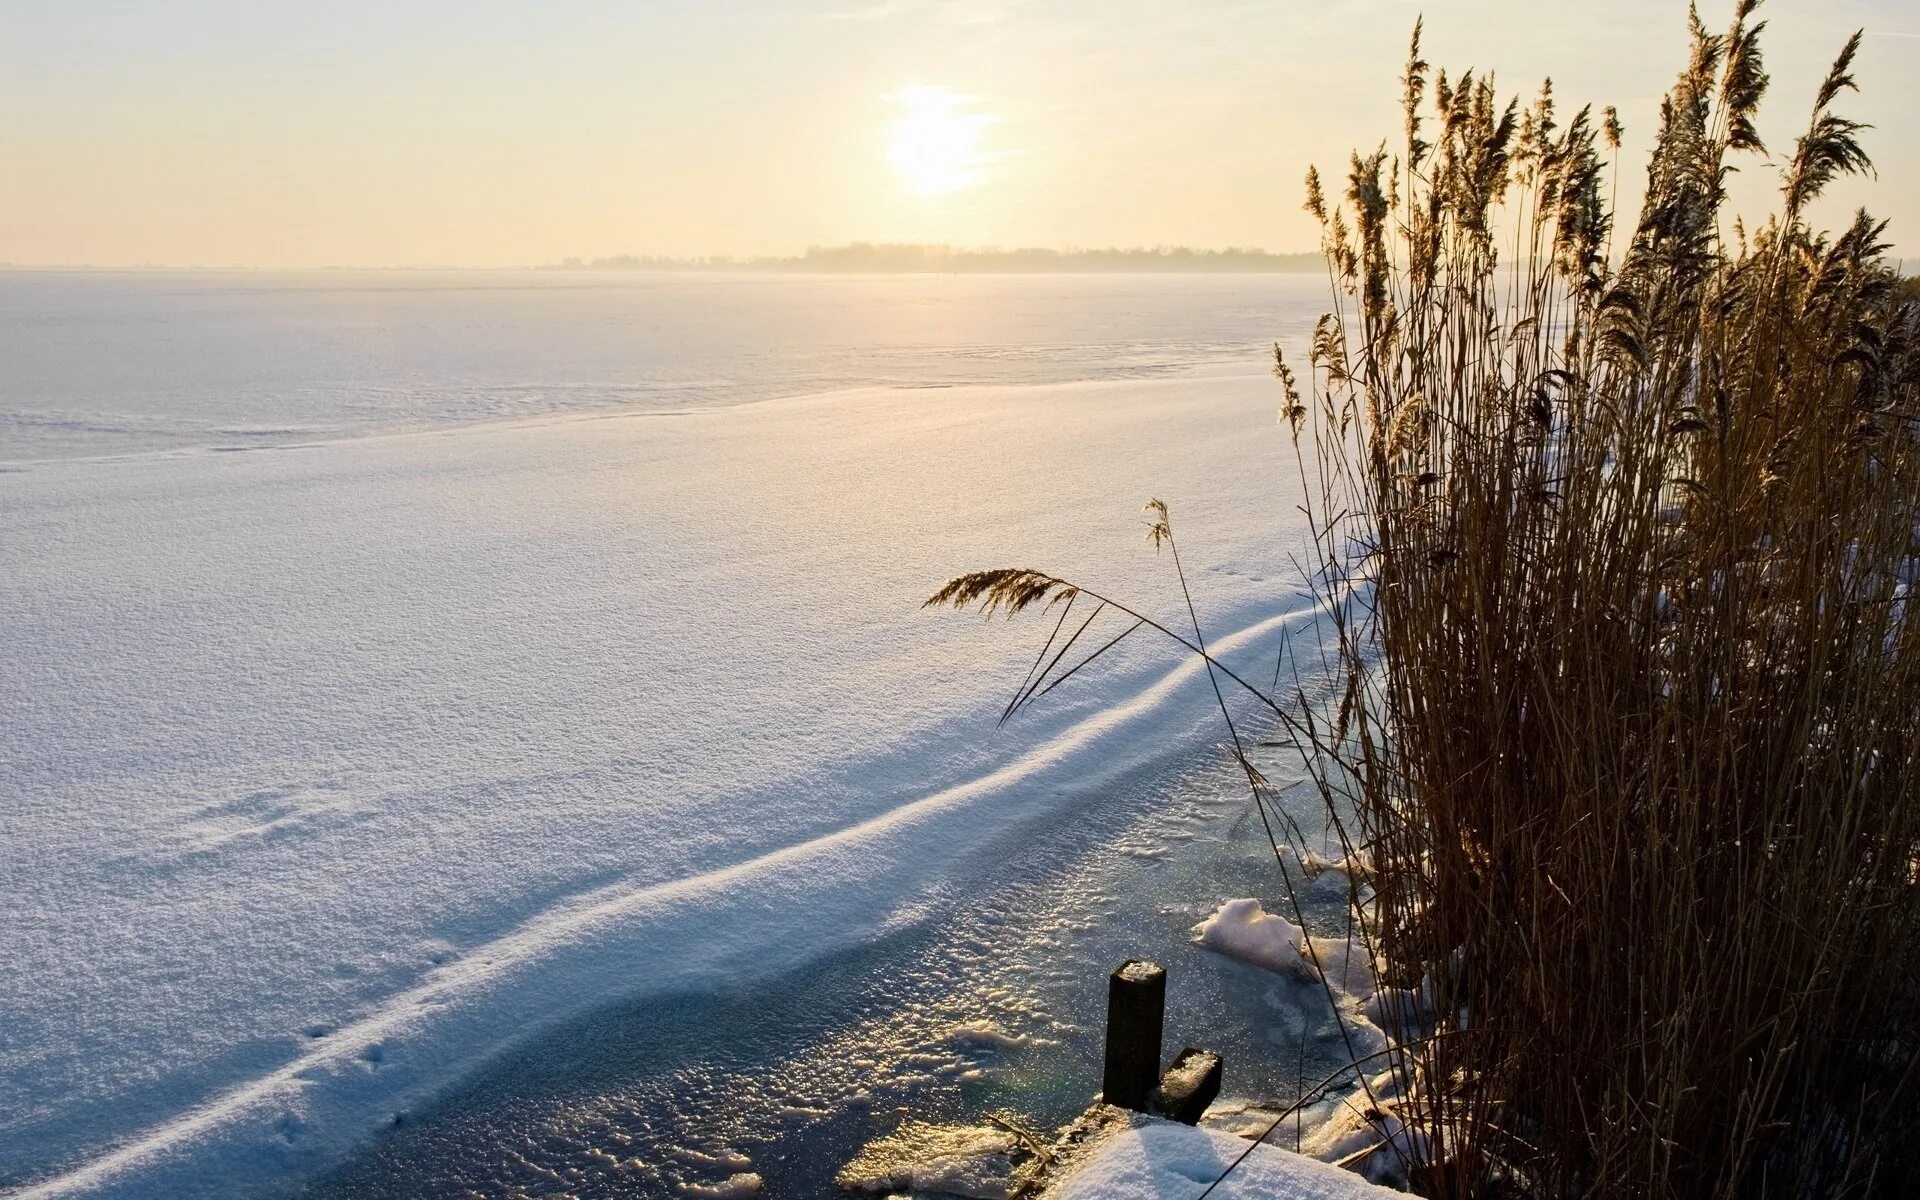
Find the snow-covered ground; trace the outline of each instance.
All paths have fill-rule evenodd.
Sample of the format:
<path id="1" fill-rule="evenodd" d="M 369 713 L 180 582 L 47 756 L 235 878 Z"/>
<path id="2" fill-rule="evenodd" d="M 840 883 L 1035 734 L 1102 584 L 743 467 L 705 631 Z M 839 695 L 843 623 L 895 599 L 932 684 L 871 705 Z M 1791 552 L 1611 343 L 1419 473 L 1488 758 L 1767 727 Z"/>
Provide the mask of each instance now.
<path id="1" fill-rule="evenodd" d="M 9 903 L 0 952 L 0 1184 L 25 1194 L 242 1195 L 307 1177 L 511 1045 L 604 1003 L 769 975 L 865 940 L 963 894 L 991 869 L 989 848 L 1169 743 L 1212 736 L 1212 694 L 1195 668 L 1143 643 L 998 737 L 992 722 L 1042 630 L 984 635 L 978 619 L 916 609 L 948 573 L 988 564 L 1056 565 L 1170 615 L 1180 611 L 1168 564 L 1144 540 L 1138 507 L 1149 494 L 1169 499 L 1210 637 L 1226 655 L 1271 665 L 1278 634 L 1301 623 L 1286 559 L 1298 522 L 1291 458 L 1264 375 L 1215 372 L 1042 385 L 850 390 L 708 410 L 611 412 L 315 441 L 244 454 L 197 448 L 22 463 L 0 473 L 0 738 L 0 875 Z"/>
<path id="2" fill-rule="evenodd" d="M 1070 1177 L 1045 1193 L 1046 1200 L 1189 1200 L 1208 1188 L 1217 1200 L 1384 1200 L 1405 1195 L 1367 1182 L 1354 1173 L 1269 1145 L 1256 1146 L 1234 1135 L 1154 1120 L 1116 1134 L 1103 1143 Z"/>

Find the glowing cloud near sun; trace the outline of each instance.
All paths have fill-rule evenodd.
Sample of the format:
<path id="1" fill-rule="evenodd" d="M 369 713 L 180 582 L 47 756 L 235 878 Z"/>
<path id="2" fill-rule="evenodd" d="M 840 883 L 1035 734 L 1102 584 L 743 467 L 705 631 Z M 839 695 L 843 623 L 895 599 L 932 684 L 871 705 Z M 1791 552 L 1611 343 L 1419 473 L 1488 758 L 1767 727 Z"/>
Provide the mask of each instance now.
<path id="1" fill-rule="evenodd" d="M 920 196 L 945 195 L 979 184 L 985 177 L 992 158 L 982 147 L 985 132 L 995 118 L 978 110 L 978 99 L 935 87 L 912 85 L 888 97 L 899 111 L 889 130 L 889 160 L 909 193 Z"/>

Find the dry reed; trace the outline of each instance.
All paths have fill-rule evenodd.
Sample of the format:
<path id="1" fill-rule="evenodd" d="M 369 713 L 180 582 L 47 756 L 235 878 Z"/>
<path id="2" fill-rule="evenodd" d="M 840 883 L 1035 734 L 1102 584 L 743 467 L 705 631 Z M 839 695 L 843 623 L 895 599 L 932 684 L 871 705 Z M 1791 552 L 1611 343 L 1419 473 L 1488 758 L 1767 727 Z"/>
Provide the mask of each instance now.
<path id="1" fill-rule="evenodd" d="M 1401 1114 L 1429 1138 L 1416 1183 L 1426 1195 L 1591 1197 L 1911 1194 L 1920 1187 L 1920 1142 L 1908 1133 L 1920 1056 L 1920 629 L 1908 617 L 1920 550 L 1920 305 L 1884 259 L 1883 226 L 1862 213 L 1836 235 L 1814 229 L 1808 209 L 1836 176 L 1870 170 L 1856 124 L 1838 113 L 1860 38 L 1849 42 L 1820 88 L 1808 128 L 1785 157 L 1779 211 L 1751 232 L 1728 214 L 1725 184 L 1735 156 L 1764 153 L 1753 118 L 1767 85 L 1752 0 L 1742 0 L 1725 34 L 1691 20 L 1691 59 L 1662 107 L 1639 220 L 1614 247 L 1611 191 L 1621 132 L 1611 112 L 1560 117 L 1549 86 L 1532 103 L 1503 102 L 1487 77 L 1430 75 L 1416 31 L 1404 84 L 1406 123 L 1399 150 L 1354 157 L 1338 198 L 1310 174 L 1307 206 L 1322 223 L 1336 302 L 1310 344 L 1304 384 L 1275 349 L 1286 417 L 1317 487 L 1312 576 L 1337 653 L 1335 704 L 1321 713 L 1297 693 L 1262 697 L 1295 729 L 1340 835 L 1374 867 L 1353 898 L 1390 985 L 1419 988 L 1429 1033 L 1397 1051 Z M 947 603 L 1063 604 L 1059 624 L 1008 714 L 1072 671 L 1070 610 L 1086 597 L 1065 580 L 1025 571 L 963 577 L 934 599 Z M 1121 609 L 1130 633 L 1150 626 L 1204 655 L 1197 620 L 1188 636 Z M 1217 687 L 1262 692 L 1209 661 Z M 1257 799 L 1265 783 L 1241 755 Z"/>

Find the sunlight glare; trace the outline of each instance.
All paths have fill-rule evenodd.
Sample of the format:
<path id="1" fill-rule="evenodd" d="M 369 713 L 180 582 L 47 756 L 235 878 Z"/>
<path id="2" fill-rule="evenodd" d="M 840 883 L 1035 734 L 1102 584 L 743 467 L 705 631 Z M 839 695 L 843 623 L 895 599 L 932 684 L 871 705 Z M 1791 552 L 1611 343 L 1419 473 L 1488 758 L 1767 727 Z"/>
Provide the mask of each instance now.
<path id="1" fill-rule="evenodd" d="M 940 196 L 978 184 L 985 176 L 989 158 L 981 149 L 982 136 L 994 118 L 976 110 L 977 99 L 936 87 L 911 86 L 890 97 L 901 111 L 890 130 L 889 159 L 909 193 L 920 196 Z"/>

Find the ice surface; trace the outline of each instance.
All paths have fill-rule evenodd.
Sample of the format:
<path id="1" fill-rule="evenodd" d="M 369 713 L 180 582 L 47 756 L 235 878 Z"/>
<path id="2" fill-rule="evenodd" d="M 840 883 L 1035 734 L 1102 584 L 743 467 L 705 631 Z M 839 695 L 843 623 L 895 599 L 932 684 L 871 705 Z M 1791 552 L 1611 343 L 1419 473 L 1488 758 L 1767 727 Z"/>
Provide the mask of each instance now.
<path id="1" fill-rule="evenodd" d="M 568 413 L 679 413 L 864 386 L 940 387 L 1154 377 L 1210 365 L 1246 372 L 1278 337 L 1304 333 L 1323 303 L 1325 282 L 1312 276 L 834 276 L 504 271 L 115 273 L 8 271 L 0 274 L 0 360 L 7 364 L 6 390 L 0 394 L 0 463 L 190 447 L 251 451 L 365 434 Z"/>
<path id="2" fill-rule="evenodd" d="M 1003 562 L 1059 567 L 1173 617 L 1181 612 L 1168 561 L 1145 543 L 1137 511 L 1148 494 L 1169 499 L 1212 645 L 1253 674 L 1303 617 L 1289 587 L 1296 500 L 1268 380 L 1256 376 L 923 390 L 871 389 L 685 414 L 556 419 L 364 438 L 246 454 L 170 453 L 32 465 L 0 474 L 0 616 L 10 669 L 0 675 L 0 871 L 11 905 L 0 947 L 0 1183 L 26 1194 L 223 1195 L 294 1186 L 509 1045 L 605 1002 L 779 972 L 955 902 L 991 864 L 993 846 L 1169 742 L 1215 735 L 1212 695 L 1194 664 L 1131 644 L 998 739 L 992 722 L 1041 632 L 983 638 L 977 618 L 919 613 L 917 603 L 950 573 Z M 251 427 L 297 426 L 299 413 L 257 412 Z"/>
<path id="3" fill-rule="evenodd" d="M 1010 1050 L 1035 1044 L 1040 1040 L 1030 1035 L 1021 1035 L 1010 1033 L 993 1022 L 983 1020 L 963 1023 L 954 1027 L 950 1035 L 954 1044 L 963 1049 L 978 1050 Z"/>
<path id="4" fill-rule="evenodd" d="M 1227 1178 L 1210 1194 L 1223 1200 L 1370 1200 L 1403 1195 L 1371 1184 L 1354 1173 L 1271 1146 L 1257 1146 L 1230 1134 L 1157 1120 L 1113 1135 L 1061 1184 L 1045 1193 L 1046 1200 L 1189 1200 L 1225 1173 Z"/>

